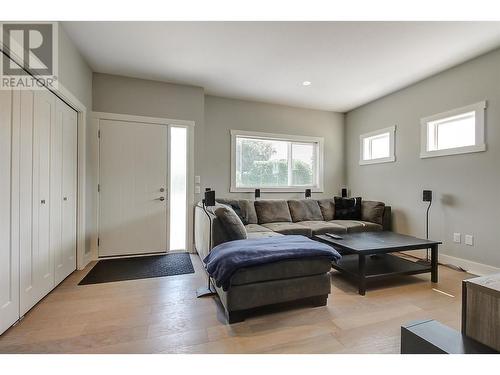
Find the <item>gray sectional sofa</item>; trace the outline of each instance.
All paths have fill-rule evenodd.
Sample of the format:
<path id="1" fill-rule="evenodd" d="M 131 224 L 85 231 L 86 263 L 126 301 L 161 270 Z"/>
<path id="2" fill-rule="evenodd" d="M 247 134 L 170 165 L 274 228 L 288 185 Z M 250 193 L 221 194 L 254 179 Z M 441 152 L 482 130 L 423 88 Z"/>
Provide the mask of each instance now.
<path id="1" fill-rule="evenodd" d="M 361 220 L 336 220 L 334 199 L 274 200 L 217 199 L 217 206 L 207 208 L 208 216 L 200 202 L 195 209 L 195 245 L 200 258 L 204 259 L 212 248 L 220 244 L 234 239 L 216 214 L 218 207 L 229 208 L 235 212 L 241 220 L 246 238 L 255 238 L 296 234 L 311 237 L 316 234 L 333 233 L 339 234 L 366 231 L 390 230 L 391 208 L 382 202 L 362 201 Z M 243 320 L 250 311 L 263 306 L 301 300 L 315 306 L 325 305 L 330 291 L 330 281 L 329 272 L 332 264 L 327 259 L 315 258 L 311 259 L 290 260 L 242 269 L 235 273 L 231 279 L 231 287 L 225 291 L 221 288 L 216 287 L 216 291 L 225 310 L 230 323 Z"/>

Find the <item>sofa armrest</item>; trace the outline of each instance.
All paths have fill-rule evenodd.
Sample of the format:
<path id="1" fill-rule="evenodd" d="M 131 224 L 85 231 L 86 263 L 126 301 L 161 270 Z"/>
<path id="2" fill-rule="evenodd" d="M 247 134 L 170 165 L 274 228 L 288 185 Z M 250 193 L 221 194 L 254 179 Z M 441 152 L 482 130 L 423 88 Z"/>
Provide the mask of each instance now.
<path id="1" fill-rule="evenodd" d="M 384 231 L 390 231 L 392 228 L 392 213 L 391 206 L 387 206 L 387 204 L 384 209 L 382 226 Z"/>

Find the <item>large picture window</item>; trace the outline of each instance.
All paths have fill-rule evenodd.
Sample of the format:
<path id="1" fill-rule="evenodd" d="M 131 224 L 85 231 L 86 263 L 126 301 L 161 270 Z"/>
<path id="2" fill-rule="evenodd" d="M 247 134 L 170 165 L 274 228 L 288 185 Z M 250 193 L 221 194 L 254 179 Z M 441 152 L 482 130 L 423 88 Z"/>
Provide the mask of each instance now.
<path id="1" fill-rule="evenodd" d="M 252 191 L 258 187 L 264 191 L 302 191 L 306 188 L 310 188 L 314 191 L 322 191 L 322 168 L 323 138 L 306 137 L 231 130 L 232 146 L 232 171 L 231 191 L 236 192 Z"/>

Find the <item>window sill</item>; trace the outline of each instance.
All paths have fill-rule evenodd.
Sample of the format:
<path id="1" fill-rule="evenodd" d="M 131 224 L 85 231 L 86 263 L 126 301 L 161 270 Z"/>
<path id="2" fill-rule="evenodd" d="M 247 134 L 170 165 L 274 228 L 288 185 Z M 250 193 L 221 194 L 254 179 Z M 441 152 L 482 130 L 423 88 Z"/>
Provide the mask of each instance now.
<path id="1" fill-rule="evenodd" d="M 325 191 L 321 186 L 320 188 L 316 187 L 308 187 L 304 186 L 303 188 L 299 187 L 283 188 L 259 188 L 262 193 L 304 193 L 306 189 L 311 189 L 311 193 L 322 193 Z M 254 193 L 256 188 L 242 188 L 231 186 L 229 191 L 232 193 Z"/>
<path id="2" fill-rule="evenodd" d="M 393 156 L 394 157 L 383 158 L 367 160 L 361 160 L 359 161 L 359 165 L 366 165 L 377 164 L 386 163 L 395 162 L 395 157 Z"/>
<path id="3" fill-rule="evenodd" d="M 486 144 L 479 144 L 481 145 L 468 146 L 456 148 L 439 150 L 433 151 L 422 151 L 420 154 L 420 158 L 430 158 L 435 157 L 455 155 L 471 153 L 480 152 L 486 151 Z"/>

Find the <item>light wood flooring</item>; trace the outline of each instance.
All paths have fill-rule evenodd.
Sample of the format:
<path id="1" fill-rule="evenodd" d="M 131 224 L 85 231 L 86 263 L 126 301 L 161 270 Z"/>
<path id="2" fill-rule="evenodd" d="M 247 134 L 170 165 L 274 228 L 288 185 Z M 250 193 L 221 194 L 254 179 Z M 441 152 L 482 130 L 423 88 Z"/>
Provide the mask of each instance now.
<path id="1" fill-rule="evenodd" d="M 30 311 L 19 323 L 0 336 L 0 353 L 399 353 L 400 325 L 416 319 L 430 318 L 438 320 L 456 329 L 460 327 L 461 281 L 473 275 L 440 266 L 440 280 L 438 284 L 430 284 L 430 274 L 410 276 L 384 282 L 368 289 L 366 296 L 358 295 L 357 288 L 334 271 L 331 272 L 332 290 L 327 306 L 318 308 L 300 307 L 252 317 L 243 322 L 231 325 L 226 324 L 222 308 L 214 297 L 196 299 L 195 290 L 206 282 L 199 257 L 191 255 L 197 273 L 176 276 L 81 286 L 76 285 L 91 267 L 74 273 Z"/>

